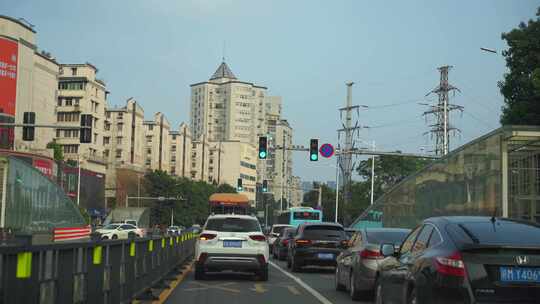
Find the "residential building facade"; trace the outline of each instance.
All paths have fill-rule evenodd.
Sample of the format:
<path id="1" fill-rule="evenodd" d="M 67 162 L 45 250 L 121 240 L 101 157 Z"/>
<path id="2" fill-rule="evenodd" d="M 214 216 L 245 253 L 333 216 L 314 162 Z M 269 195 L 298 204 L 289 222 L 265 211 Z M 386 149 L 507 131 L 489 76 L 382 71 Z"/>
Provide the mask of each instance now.
<path id="1" fill-rule="evenodd" d="M 248 143 L 255 145 L 259 136 L 265 133 L 265 109 L 264 102 L 267 88 L 248 82 L 241 81 L 237 79 L 225 62 L 223 62 L 209 80 L 191 85 L 191 129 L 195 138 L 205 137 L 209 141 L 214 142 L 231 140 Z"/>
<path id="2" fill-rule="evenodd" d="M 193 146 L 192 141 L 192 137 L 191 132 L 189 128 L 185 123 L 181 123 L 179 127 L 178 131 L 170 131 L 170 151 L 171 155 L 170 166 L 170 173 L 176 176 L 188 178 L 191 178 L 191 167 L 192 161 L 191 157 Z"/>
<path id="3" fill-rule="evenodd" d="M 149 170 L 161 170 L 167 172 L 170 170 L 170 158 L 171 154 L 170 141 L 170 124 L 163 113 L 158 112 L 154 115 L 154 119 L 150 121 L 144 121 L 144 125 L 146 132 L 146 156 L 145 167 Z"/>
<path id="4" fill-rule="evenodd" d="M 60 75 L 58 84 L 59 92 L 56 109 L 56 121 L 58 126 L 80 127 L 80 118 L 82 114 L 88 114 L 92 116 L 92 143 L 80 143 L 79 130 L 70 129 L 56 128 L 56 142 L 62 146 L 65 158 L 77 161 L 82 161 L 82 166 L 93 171 L 101 173 L 105 173 L 106 169 L 106 161 L 103 157 L 104 146 L 102 145 L 103 139 L 105 120 L 105 113 L 107 106 L 107 102 L 106 98 L 108 93 L 105 83 L 95 77 L 99 69 L 88 63 L 83 64 L 61 64 L 60 69 Z"/>

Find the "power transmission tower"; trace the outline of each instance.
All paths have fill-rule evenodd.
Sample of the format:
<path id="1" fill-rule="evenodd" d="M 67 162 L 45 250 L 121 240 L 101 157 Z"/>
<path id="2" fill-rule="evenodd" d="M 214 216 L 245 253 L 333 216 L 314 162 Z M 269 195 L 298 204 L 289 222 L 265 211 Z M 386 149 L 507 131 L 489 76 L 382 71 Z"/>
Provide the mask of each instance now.
<path id="1" fill-rule="evenodd" d="M 352 104 L 352 88 L 353 82 L 350 82 L 346 84 L 347 86 L 347 94 L 346 107 L 339 109 L 340 113 L 340 116 L 343 128 L 338 130 L 338 150 L 342 151 L 338 157 L 338 162 L 341 174 L 340 175 L 340 184 L 343 185 L 343 197 L 344 205 L 347 205 L 351 200 L 351 191 L 352 175 L 355 165 L 353 162 L 353 156 L 352 151 L 355 149 L 353 140 L 355 136 L 359 136 L 359 132 L 363 127 L 359 125 L 358 117 L 356 119 L 353 126 L 353 111 L 356 110 L 357 116 L 359 116 L 359 111 L 360 107 L 368 107 L 363 105 L 361 106 Z M 345 135 L 343 149 L 341 146 L 341 135 L 342 131 Z M 345 114 L 345 120 L 343 123 L 343 114 Z M 344 220 L 348 222 L 348 218 Z"/>
<path id="2" fill-rule="evenodd" d="M 436 122 L 429 126 L 430 130 L 424 134 L 431 134 L 435 139 L 435 155 L 446 155 L 449 151 L 449 137 L 451 132 L 454 135 L 460 132 L 459 129 L 450 124 L 450 112 L 458 110 L 463 112 L 463 107 L 458 105 L 450 104 L 449 101 L 449 91 L 456 91 L 461 92 L 458 88 L 449 84 L 448 79 L 448 72 L 453 66 L 442 66 L 437 69 L 440 71 L 440 84 L 426 95 L 427 96 L 433 93 L 438 95 L 438 101 L 437 105 L 427 105 L 431 108 L 423 113 L 423 115 L 427 121 L 427 116 L 431 115 L 435 116 Z"/>

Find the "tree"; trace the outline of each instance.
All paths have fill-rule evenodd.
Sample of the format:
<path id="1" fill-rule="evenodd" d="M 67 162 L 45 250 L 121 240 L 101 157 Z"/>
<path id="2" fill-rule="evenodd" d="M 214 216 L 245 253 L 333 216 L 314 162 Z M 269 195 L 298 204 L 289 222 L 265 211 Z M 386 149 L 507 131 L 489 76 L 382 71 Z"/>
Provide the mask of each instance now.
<path id="1" fill-rule="evenodd" d="M 323 215 L 323 221 L 334 222 L 335 218 L 335 190 L 323 184 L 321 185 L 322 191 L 321 200 Z M 314 185 L 314 189 L 304 194 L 304 201 L 308 206 L 313 208 L 317 207 L 319 194 L 319 185 Z"/>
<path id="2" fill-rule="evenodd" d="M 540 8 L 538 8 L 536 20 L 529 20 L 528 23 L 521 22 L 518 27 L 507 33 L 502 33 L 502 39 L 507 41 L 509 48 L 501 53 L 505 58 L 509 72 L 504 75 L 504 80 L 497 83 L 504 98 L 505 105 L 503 107 L 500 121 L 504 125 L 512 124 L 523 125 L 540 125 Z"/>
<path id="3" fill-rule="evenodd" d="M 163 171 L 154 171 L 146 173 L 144 181 L 144 187 L 147 191 L 148 195 L 152 197 L 165 197 L 184 198 L 154 202 L 151 207 L 151 221 L 155 224 L 160 224 L 169 225 L 171 218 L 171 212 L 174 212 L 174 224 L 185 226 L 190 226 L 193 224 L 203 224 L 209 213 L 209 207 L 208 198 L 214 193 L 236 193 L 235 188 L 227 184 L 223 184 L 219 186 L 200 181 L 195 181 L 184 178 L 174 177 Z"/>
<path id="4" fill-rule="evenodd" d="M 47 144 L 47 149 L 53 149 L 53 157 L 55 161 L 62 161 L 64 160 L 63 151 L 63 147 L 60 145 L 54 140 Z"/>

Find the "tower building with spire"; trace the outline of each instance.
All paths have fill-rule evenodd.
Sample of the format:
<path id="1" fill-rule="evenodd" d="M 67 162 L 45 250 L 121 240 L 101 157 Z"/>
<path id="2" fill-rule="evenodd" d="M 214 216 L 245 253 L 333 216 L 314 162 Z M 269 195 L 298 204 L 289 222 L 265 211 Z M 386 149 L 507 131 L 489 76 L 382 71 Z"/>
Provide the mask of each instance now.
<path id="1" fill-rule="evenodd" d="M 253 83 L 239 80 L 234 74 L 226 63 L 222 62 L 208 81 L 191 84 L 191 101 L 190 122 L 194 139 L 207 140 L 212 142 L 227 141 L 238 141 L 256 145 L 258 136 L 266 134 L 265 116 L 266 108 L 264 104 L 267 88 Z"/>

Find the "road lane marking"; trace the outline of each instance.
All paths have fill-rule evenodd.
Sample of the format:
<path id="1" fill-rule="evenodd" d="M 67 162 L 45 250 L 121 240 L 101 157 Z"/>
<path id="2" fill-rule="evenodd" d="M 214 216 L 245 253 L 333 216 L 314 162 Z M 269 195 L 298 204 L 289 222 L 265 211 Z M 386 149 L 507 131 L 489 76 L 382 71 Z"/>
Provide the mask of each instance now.
<path id="1" fill-rule="evenodd" d="M 202 287 L 200 287 L 186 288 L 182 290 L 187 291 L 198 291 L 203 290 L 216 289 L 233 293 L 241 293 L 241 291 L 237 289 L 229 288 L 225 287 L 236 284 L 235 282 L 224 283 L 220 284 L 213 285 L 201 283 L 199 282 L 189 282 L 192 284 L 198 285 Z"/>
<path id="2" fill-rule="evenodd" d="M 289 291 L 290 292 L 295 295 L 299 295 L 301 294 L 299 290 L 296 287 L 292 286 L 287 286 L 287 288 Z"/>
<path id="3" fill-rule="evenodd" d="M 152 301 L 153 304 L 162 304 L 168 299 L 171 294 L 176 288 L 185 278 L 191 270 L 193 265 L 192 261 L 187 267 L 187 269 L 177 276 L 176 280 L 171 283 L 170 288 L 166 289 L 159 294 L 158 300 Z M 134 301 L 134 304 L 142 303 L 141 302 L 141 301 Z"/>
<path id="4" fill-rule="evenodd" d="M 254 286 L 254 288 L 250 289 L 258 293 L 264 293 L 268 291 L 263 284 L 259 283 L 255 283 Z"/>
<path id="5" fill-rule="evenodd" d="M 269 261 L 269 264 L 280 271 L 287 276 L 293 280 L 307 291 L 310 293 L 318 300 L 323 304 L 334 304 L 331 302 L 321 294 L 317 291 L 305 283 L 304 281 L 288 272 L 283 269 L 271 261 Z"/>

